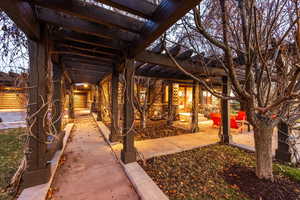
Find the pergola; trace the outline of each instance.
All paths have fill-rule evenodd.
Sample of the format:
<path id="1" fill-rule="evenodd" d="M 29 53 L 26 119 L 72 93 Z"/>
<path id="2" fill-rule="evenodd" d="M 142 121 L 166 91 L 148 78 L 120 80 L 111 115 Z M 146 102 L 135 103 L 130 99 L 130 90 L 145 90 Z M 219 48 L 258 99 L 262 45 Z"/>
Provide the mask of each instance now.
<path id="1" fill-rule="evenodd" d="M 44 101 L 51 96 L 55 105 L 53 109 L 57 111 L 52 119 L 60 138 L 63 138 L 60 116 L 62 112 L 61 93 L 61 80 L 65 78 L 65 82 L 72 98 L 72 84 L 79 83 L 88 83 L 96 85 L 108 75 L 112 75 L 112 117 L 111 142 L 119 138 L 114 121 L 118 120 L 118 109 L 117 94 L 118 76 L 120 72 L 124 71 L 126 84 L 125 90 L 123 148 L 121 152 L 121 158 L 124 163 L 136 162 L 136 150 L 134 146 L 134 135 L 131 128 L 134 118 L 134 110 L 132 105 L 133 83 L 133 75 L 170 79 L 189 80 L 188 76 L 178 70 L 172 60 L 163 51 L 163 44 L 159 44 L 150 50 L 145 50 L 148 46 L 161 36 L 167 29 L 199 3 L 199 0 L 161 0 L 160 5 L 155 5 L 145 0 L 97 0 L 88 3 L 81 0 L 13 0 L 9 1 L 0 1 L 0 7 L 6 13 L 28 37 L 30 63 L 29 74 L 29 83 L 28 124 L 32 134 L 28 142 L 27 167 L 23 177 L 23 188 L 47 182 L 51 174 L 48 162 L 51 155 L 47 142 L 47 135 L 45 125 L 45 115 L 48 109 Z M 180 53 L 180 46 L 175 46 L 169 50 L 179 64 L 193 73 L 222 77 L 223 93 L 228 95 L 230 91 L 230 85 L 224 70 L 217 67 L 205 68 L 201 65 L 202 60 L 197 56 L 192 56 L 194 51 L 188 50 Z M 227 100 L 222 100 L 223 142 L 229 143 L 229 105 Z M 169 114 L 172 108 L 172 89 L 170 84 L 169 91 Z M 73 108 L 73 101 L 70 97 L 69 115 L 74 118 Z M 199 83 L 195 81 L 194 86 L 195 94 L 199 94 Z M 53 94 L 50 95 L 49 84 L 53 84 Z M 61 148 L 61 139 L 54 150 Z M 197 116 L 193 118 L 193 124 L 197 124 Z M 197 107 L 193 112 L 194 116 L 198 115 Z M 199 95 L 195 95 L 195 102 L 199 101 Z"/>

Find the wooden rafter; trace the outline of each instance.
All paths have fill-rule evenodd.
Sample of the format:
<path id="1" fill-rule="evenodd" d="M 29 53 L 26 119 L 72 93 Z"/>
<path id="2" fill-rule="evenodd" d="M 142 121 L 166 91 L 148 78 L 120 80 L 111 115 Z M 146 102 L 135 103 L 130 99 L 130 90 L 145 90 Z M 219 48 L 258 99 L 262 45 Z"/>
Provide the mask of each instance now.
<path id="1" fill-rule="evenodd" d="M 37 13 L 38 15 L 38 19 L 39 19 L 47 23 L 48 23 L 68 29 L 73 31 L 85 34 L 97 36 L 102 38 L 106 38 L 127 41 L 132 41 L 137 37 L 139 37 L 137 35 L 133 33 L 127 32 L 103 25 L 92 23 L 88 21 L 76 18 L 77 17 L 67 16 L 63 16 L 60 14 L 52 10 L 45 8 L 39 8 Z"/>
<path id="2" fill-rule="evenodd" d="M 103 47 L 112 49 L 119 50 L 125 47 L 125 43 L 124 43 L 121 41 L 103 38 L 100 38 L 92 35 L 82 34 L 76 32 L 64 30 L 59 30 L 51 35 L 51 37 L 53 40 L 57 40 L 59 41 L 66 40 L 81 43 L 98 47 Z"/>
<path id="3" fill-rule="evenodd" d="M 81 19 L 100 24 L 106 25 L 110 27 L 116 27 L 128 31 L 132 32 L 139 33 L 143 25 L 143 22 L 133 18 L 111 11 L 107 9 L 77 0 L 71 0 L 73 1 L 65 0 L 32 0 L 37 5 L 55 10 L 62 12 L 75 17 L 81 18 Z"/>
<path id="4" fill-rule="evenodd" d="M 159 65 L 172 68 L 178 69 L 177 67 L 167 55 L 157 54 L 147 51 L 145 51 L 141 53 L 136 57 L 136 60 L 147 63 Z M 225 73 L 223 69 L 217 68 L 208 68 L 201 66 L 198 65 L 189 61 L 187 61 L 177 60 L 177 62 L 187 70 L 190 72 L 206 73 L 208 75 L 224 75 Z"/>
<path id="5" fill-rule="evenodd" d="M 152 15 L 152 19 L 146 22 L 141 33 L 141 37 L 134 42 L 129 56 L 135 56 L 146 48 L 160 36 L 170 27 L 175 23 L 182 17 L 191 9 L 197 5 L 201 0 L 163 0 Z"/>
<path id="6" fill-rule="evenodd" d="M 120 56 L 121 54 L 121 52 L 116 50 L 111 49 L 102 47 L 96 47 L 91 45 L 83 44 L 75 42 L 65 41 L 59 41 L 59 46 L 67 48 L 75 49 L 84 51 L 88 52 L 101 54 L 113 56 Z"/>
<path id="7" fill-rule="evenodd" d="M 150 19 L 151 18 L 154 11 L 155 11 L 156 7 L 155 5 L 146 0 L 95 0 L 101 3 L 105 4 L 118 9 L 129 12 L 130 13 L 141 17 Z"/>

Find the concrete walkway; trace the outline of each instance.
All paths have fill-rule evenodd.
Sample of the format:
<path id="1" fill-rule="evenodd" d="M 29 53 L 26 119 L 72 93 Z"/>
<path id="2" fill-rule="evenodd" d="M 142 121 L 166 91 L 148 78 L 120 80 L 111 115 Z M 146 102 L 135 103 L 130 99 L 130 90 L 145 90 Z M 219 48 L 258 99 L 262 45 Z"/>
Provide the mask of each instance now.
<path id="1" fill-rule="evenodd" d="M 193 149 L 205 146 L 219 142 L 218 132 L 218 128 L 211 128 L 211 125 L 207 124 L 202 124 L 200 130 L 200 132 L 196 133 L 161 138 L 155 139 L 151 139 L 139 141 L 135 141 L 135 146 L 140 154 L 144 159 L 148 159 L 153 157 L 175 153 Z M 233 130 L 232 133 L 233 142 L 242 145 L 248 149 L 254 150 L 254 141 L 253 132 L 243 133 L 239 133 Z M 98 122 L 98 126 L 103 134 L 108 136 L 110 133 L 109 129 L 101 122 Z M 122 148 L 122 144 L 118 143 L 111 144 L 118 157 Z M 274 155 L 277 148 L 277 135 L 278 134 L 274 133 L 273 140 L 273 153 Z"/>
<path id="2" fill-rule="evenodd" d="M 98 130 L 97 126 L 91 116 L 85 113 L 77 114 L 75 121 L 75 126 L 65 152 L 65 157 L 66 159 L 61 167 L 57 172 L 52 188 L 54 192 L 52 200 L 126 200 L 135 200 L 139 199 L 138 195 L 135 192 L 122 167 L 116 159 L 109 146 L 105 142 Z"/>

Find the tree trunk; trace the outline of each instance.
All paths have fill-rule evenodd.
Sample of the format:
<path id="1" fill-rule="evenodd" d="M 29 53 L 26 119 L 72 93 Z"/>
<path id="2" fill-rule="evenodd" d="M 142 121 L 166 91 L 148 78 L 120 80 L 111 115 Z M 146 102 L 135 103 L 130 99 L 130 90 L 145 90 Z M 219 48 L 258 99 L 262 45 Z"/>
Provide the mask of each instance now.
<path id="1" fill-rule="evenodd" d="M 256 174 L 258 178 L 262 179 L 266 179 L 273 180 L 272 159 L 272 138 L 274 127 L 271 126 L 264 122 L 260 122 L 258 127 L 254 128 L 254 138 L 255 142 L 256 158 Z"/>

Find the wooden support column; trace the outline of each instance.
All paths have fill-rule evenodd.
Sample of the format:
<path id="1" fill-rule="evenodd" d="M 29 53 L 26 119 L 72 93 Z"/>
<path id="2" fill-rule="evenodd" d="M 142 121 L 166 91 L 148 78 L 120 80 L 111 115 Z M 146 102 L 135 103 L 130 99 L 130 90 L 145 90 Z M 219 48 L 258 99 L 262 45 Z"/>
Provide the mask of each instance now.
<path id="1" fill-rule="evenodd" d="M 172 112 L 174 112 L 173 109 L 173 83 L 171 82 L 169 82 L 168 87 L 168 118 L 167 123 L 168 125 L 172 125 L 173 121 L 174 116 L 173 118 L 174 113 Z"/>
<path id="2" fill-rule="evenodd" d="M 102 117 L 102 108 L 101 110 L 102 106 L 102 92 L 100 82 L 97 87 L 98 96 L 97 99 L 98 97 L 97 108 L 97 121 L 101 121 L 103 120 Z"/>
<path id="3" fill-rule="evenodd" d="M 119 129 L 118 124 L 119 120 L 118 103 L 118 95 L 119 77 L 119 73 L 114 69 L 112 74 L 111 85 L 111 125 L 111 133 L 109 139 L 111 142 L 115 142 L 119 140 Z"/>
<path id="4" fill-rule="evenodd" d="M 193 133 L 199 132 L 198 118 L 199 108 L 200 92 L 200 85 L 198 81 L 194 81 L 193 88 L 193 94 L 192 117 L 191 128 Z"/>
<path id="5" fill-rule="evenodd" d="M 46 132 L 44 126 L 44 117 L 47 110 L 47 106 L 44 106 L 43 102 L 47 100 L 47 90 L 48 92 L 46 76 L 47 78 L 47 47 L 46 43 L 47 39 L 43 37 L 41 41 L 37 42 L 30 40 L 28 41 L 29 51 L 30 64 L 29 71 L 29 100 L 27 113 L 29 117 L 28 125 L 31 126 L 31 133 L 33 136 L 29 137 L 29 141 L 27 145 L 26 160 L 27 158 L 27 167 L 22 177 L 22 183 L 21 187 L 24 188 L 48 182 L 51 173 L 47 158 L 47 143 L 46 145 L 47 137 Z"/>
<path id="6" fill-rule="evenodd" d="M 61 66 L 57 64 L 53 64 L 53 96 L 52 96 L 54 107 L 53 105 L 52 111 L 53 117 L 54 131 L 58 137 L 58 144 L 57 149 L 62 149 L 63 145 L 63 140 L 65 133 L 62 129 L 62 125 L 63 111 L 64 113 L 62 102 L 62 70 Z"/>
<path id="7" fill-rule="evenodd" d="M 199 88 L 199 92 L 200 98 L 199 96 L 200 100 L 200 104 L 202 105 L 206 104 L 205 103 L 204 99 L 205 101 L 203 93 L 203 88 L 201 87 Z"/>
<path id="8" fill-rule="evenodd" d="M 62 119 L 61 121 L 62 113 L 62 105 L 61 101 L 62 97 L 61 90 L 62 92 L 61 86 L 62 70 L 60 66 L 56 64 L 53 64 L 53 97 L 52 95 L 54 105 L 53 110 L 52 110 L 54 126 L 56 130 L 56 132 L 60 132 L 62 128 L 62 123 L 61 125 Z"/>
<path id="9" fill-rule="evenodd" d="M 222 119 L 222 128 L 221 143 L 228 144 L 229 144 L 232 142 L 232 138 L 230 132 L 230 107 L 229 100 L 226 100 L 222 99 L 221 101 Z M 231 84 L 229 79 L 227 76 L 223 76 L 222 79 L 222 85 L 223 83 L 222 92 L 223 96 L 230 96 L 231 88 Z"/>
<path id="10" fill-rule="evenodd" d="M 72 84 L 70 89 L 69 96 L 69 104 L 68 108 L 69 106 L 68 112 L 69 112 L 68 114 L 70 119 L 74 119 L 75 118 L 74 111 L 74 91 L 73 93 L 74 88 Z"/>
<path id="11" fill-rule="evenodd" d="M 288 138 L 290 134 L 291 129 L 290 131 L 288 124 L 284 123 L 285 122 L 280 122 L 278 125 L 278 148 L 276 149 L 275 158 L 278 160 L 286 162 L 292 162 L 292 155 L 289 150 L 290 150 L 290 148 L 286 141 L 287 141 Z"/>
<path id="12" fill-rule="evenodd" d="M 121 152 L 121 159 L 125 164 L 133 162 L 135 162 L 137 153 L 135 148 L 134 145 L 134 133 L 132 129 L 133 124 L 134 120 L 133 96 L 134 94 L 134 82 L 133 77 L 135 68 L 134 67 L 134 60 L 132 59 L 127 59 L 125 62 L 125 78 L 126 84 L 125 88 L 124 107 L 124 125 L 123 132 L 124 130 L 123 136 L 124 134 L 123 143 L 123 148 Z"/>

